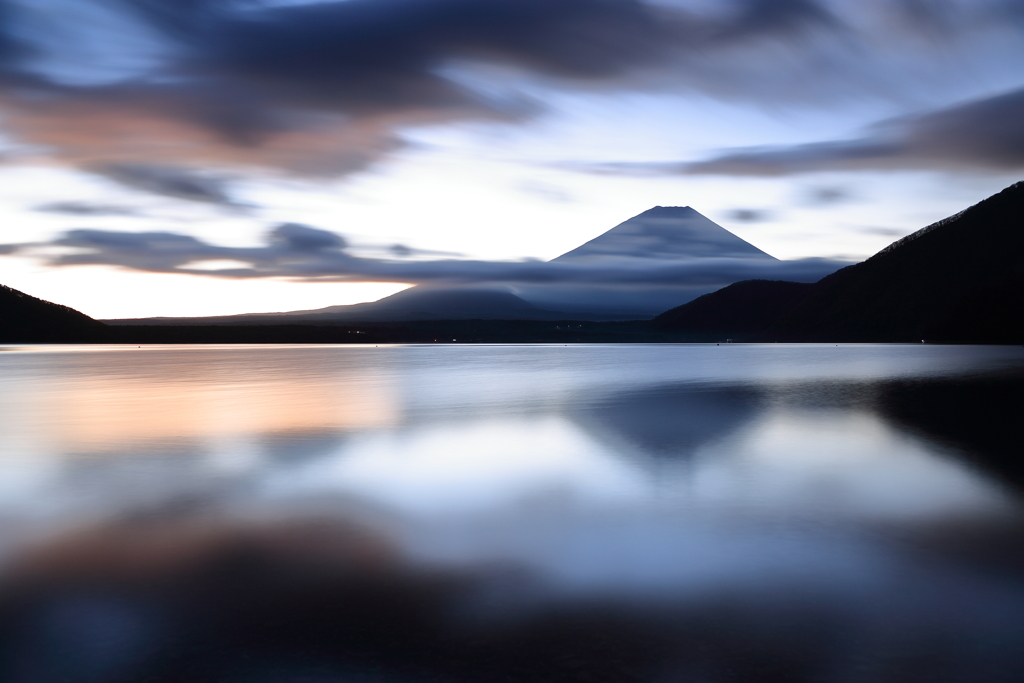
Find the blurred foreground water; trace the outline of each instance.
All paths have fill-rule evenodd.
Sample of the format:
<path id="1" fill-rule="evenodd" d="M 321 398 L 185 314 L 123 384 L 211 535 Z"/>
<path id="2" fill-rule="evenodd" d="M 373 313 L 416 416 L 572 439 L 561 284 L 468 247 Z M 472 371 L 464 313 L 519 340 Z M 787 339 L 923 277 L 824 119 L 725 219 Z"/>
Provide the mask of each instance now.
<path id="1" fill-rule="evenodd" d="M 294 347 L 10 347 L 0 349 L 0 677 L 4 683 L 179 681 L 281 683 L 420 681 L 915 681 L 1014 682 L 1024 679 L 1024 462 L 1024 350 L 1015 346 L 729 345 Z"/>

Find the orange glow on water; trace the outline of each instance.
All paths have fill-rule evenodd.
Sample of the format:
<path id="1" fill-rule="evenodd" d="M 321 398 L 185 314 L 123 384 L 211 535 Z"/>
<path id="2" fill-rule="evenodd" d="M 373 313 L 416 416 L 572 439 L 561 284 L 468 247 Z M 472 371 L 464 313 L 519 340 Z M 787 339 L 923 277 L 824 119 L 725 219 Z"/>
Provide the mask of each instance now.
<path id="1" fill-rule="evenodd" d="M 47 450 L 65 453 L 130 452 L 136 447 L 243 439 L 254 434 L 344 431 L 385 427 L 397 421 L 397 405 L 387 382 L 375 381 L 380 369 L 354 366 L 296 376 L 294 368 L 269 362 L 247 369 L 218 362 L 219 353 L 207 350 L 185 354 L 186 363 L 178 353 L 179 363 L 155 362 L 168 353 L 158 349 L 140 349 L 137 355 L 93 353 L 89 365 L 92 372 L 34 384 L 10 409 L 19 418 L 10 425 L 48 443 Z"/>

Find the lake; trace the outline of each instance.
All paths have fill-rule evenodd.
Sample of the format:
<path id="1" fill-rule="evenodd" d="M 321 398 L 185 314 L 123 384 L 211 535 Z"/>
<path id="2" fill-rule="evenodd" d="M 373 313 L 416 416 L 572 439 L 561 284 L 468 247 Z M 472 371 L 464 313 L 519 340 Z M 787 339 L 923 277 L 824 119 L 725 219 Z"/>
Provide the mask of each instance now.
<path id="1" fill-rule="evenodd" d="M 585 345 L 0 347 L 0 680 L 12 683 L 150 681 L 329 682 L 352 681 L 1019 681 L 1024 671 L 1024 468 L 1019 430 L 1024 402 L 1024 349 L 1005 345 Z"/>

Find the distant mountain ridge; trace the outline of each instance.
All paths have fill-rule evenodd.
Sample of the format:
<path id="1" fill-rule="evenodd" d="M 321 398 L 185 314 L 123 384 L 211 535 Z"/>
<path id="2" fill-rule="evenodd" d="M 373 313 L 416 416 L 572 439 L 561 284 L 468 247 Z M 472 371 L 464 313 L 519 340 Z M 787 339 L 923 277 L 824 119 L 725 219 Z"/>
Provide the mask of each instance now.
<path id="1" fill-rule="evenodd" d="M 738 283 L 657 316 L 654 324 L 664 331 L 699 333 L 726 333 L 730 330 L 713 329 L 708 320 L 735 320 L 731 327 L 735 336 L 764 341 L 845 341 L 900 342 L 930 340 L 967 342 L 1024 341 L 1024 182 L 1019 182 L 969 208 L 926 227 L 890 245 L 862 263 L 844 268 L 818 281 L 800 298 L 781 302 L 778 315 L 738 322 L 736 313 L 751 297 L 780 295 L 779 285 L 753 281 Z"/>
<path id="2" fill-rule="evenodd" d="M 339 322 L 389 322 L 474 319 L 481 320 L 564 320 L 568 314 L 540 308 L 507 291 L 488 288 L 457 288 L 420 286 L 406 289 L 377 301 L 357 304 L 332 306 L 319 309 L 278 313 L 263 313 L 193 318 L 152 318 L 107 320 L 110 325 L 162 325 L 229 324 L 321 324 Z"/>
<path id="3" fill-rule="evenodd" d="M 482 286 L 416 286 L 373 302 L 296 311 L 259 313 L 225 316 L 106 320 L 111 325 L 143 325 L 328 324 L 336 322 L 383 322 L 478 319 L 615 321 L 649 319 L 671 306 L 709 291 L 716 285 L 701 284 L 688 288 L 677 285 L 640 285 L 630 288 L 566 282 L 554 282 L 534 285 Z M 621 223 L 575 249 L 553 259 L 552 263 L 616 267 L 664 266 L 676 262 L 690 263 L 707 258 L 754 260 L 761 263 L 778 261 L 689 207 L 667 207 L 657 206 Z"/>

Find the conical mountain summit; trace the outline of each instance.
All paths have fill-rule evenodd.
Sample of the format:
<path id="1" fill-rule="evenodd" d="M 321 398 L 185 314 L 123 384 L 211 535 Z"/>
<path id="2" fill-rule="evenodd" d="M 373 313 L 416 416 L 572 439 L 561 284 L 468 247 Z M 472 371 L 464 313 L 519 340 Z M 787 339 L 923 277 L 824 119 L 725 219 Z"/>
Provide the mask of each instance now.
<path id="1" fill-rule="evenodd" d="M 656 206 L 622 223 L 580 246 L 554 259 L 554 262 L 586 262 L 604 258 L 646 258 L 662 260 L 673 260 L 701 258 L 735 258 L 777 260 L 689 207 L 668 207 Z"/>

